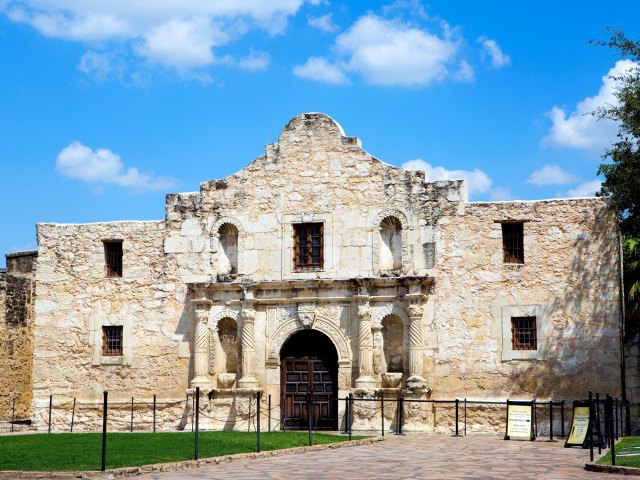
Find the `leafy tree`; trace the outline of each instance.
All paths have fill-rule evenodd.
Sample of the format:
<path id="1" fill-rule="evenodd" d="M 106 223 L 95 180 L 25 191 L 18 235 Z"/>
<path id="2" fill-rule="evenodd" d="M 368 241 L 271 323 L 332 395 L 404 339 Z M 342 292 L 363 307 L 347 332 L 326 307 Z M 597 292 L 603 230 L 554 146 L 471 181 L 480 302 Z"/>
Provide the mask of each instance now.
<path id="1" fill-rule="evenodd" d="M 611 161 L 601 164 L 598 173 L 605 176 L 600 195 L 609 197 L 620 218 L 620 225 L 623 233 L 640 239 L 640 42 L 627 39 L 622 31 L 610 29 L 611 37 L 607 42 L 599 40 L 592 42 L 616 50 L 618 55 L 629 58 L 637 65 L 621 75 L 613 77 L 618 85 L 614 95 L 619 102 L 615 105 L 609 105 L 594 112 L 600 119 L 608 119 L 616 121 L 619 126 L 617 141 L 604 153 L 603 158 Z"/>
<path id="2" fill-rule="evenodd" d="M 612 49 L 619 56 L 631 59 L 636 65 L 624 73 L 615 77 L 617 88 L 614 94 L 618 104 L 605 106 L 593 113 L 600 119 L 609 119 L 617 122 L 619 129 L 616 140 L 603 156 L 605 162 L 600 165 L 598 173 L 605 177 L 599 195 L 609 197 L 619 216 L 621 230 L 624 236 L 623 252 L 625 291 L 627 306 L 627 333 L 632 336 L 638 332 L 638 322 L 640 318 L 640 40 L 636 41 L 627 38 L 622 30 L 609 29 L 610 37 L 608 41 L 595 40 L 591 43 Z"/>

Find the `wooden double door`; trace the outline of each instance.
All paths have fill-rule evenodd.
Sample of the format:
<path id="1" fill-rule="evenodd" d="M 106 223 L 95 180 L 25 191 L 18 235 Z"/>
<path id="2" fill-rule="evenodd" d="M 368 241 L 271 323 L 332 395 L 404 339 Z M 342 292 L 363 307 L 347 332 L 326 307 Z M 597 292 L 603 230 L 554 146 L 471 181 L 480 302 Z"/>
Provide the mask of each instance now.
<path id="1" fill-rule="evenodd" d="M 337 363 L 329 359 L 317 356 L 304 356 L 300 357 L 286 357 L 281 360 L 282 414 L 282 421 L 283 429 L 291 430 L 308 428 L 309 405 L 311 405 L 311 420 L 313 429 L 337 430 Z"/>

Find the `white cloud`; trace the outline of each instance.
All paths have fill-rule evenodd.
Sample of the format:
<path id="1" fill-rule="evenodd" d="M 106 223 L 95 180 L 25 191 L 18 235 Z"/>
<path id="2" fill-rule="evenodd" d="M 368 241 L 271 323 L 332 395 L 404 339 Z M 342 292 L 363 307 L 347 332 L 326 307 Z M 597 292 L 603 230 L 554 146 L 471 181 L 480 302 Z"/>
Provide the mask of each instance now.
<path id="1" fill-rule="evenodd" d="M 475 79 L 475 75 L 473 67 L 465 60 L 460 60 L 458 71 L 454 74 L 454 78 L 461 81 L 469 82 L 473 82 Z"/>
<path id="2" fill-rule="evenodd" d="M 296 66 L 293 69 L 294 75 L 301 77 L 333 84 L 342 84 L 349 83 L 349 80 L 340 68 L 335 65 L 330 64 L 327 60 L 321 57 L 310 57 L 305 64 Z"/>
<path id="3" fill-rule="evenodd" d="M 470 195 L 484 193 L 488 192 L 492 186 L 492 181 L 486 173 L 476 168 L 472 170 L 449 170 L 441 166 L 433 166 L 421 159 L 417 159 L 403 163 L 401 167 L 408 170 L 420 170 L 425 172 L 426 179 L 429 181 L 444 180 L 465 180 L 467 183 L 467 187 Z"/>
<path id="4" fill-rule="evenodd" d="M 325 32 L 329 33 L 337 31 L 338 27 L 333 22 L 331 13 L 316 17 L 308 17 L 308 24 L 313 27 Z"/>
<path id="5" fill-rule="evenodd" d="M 62 149 L 56 160 L 56 169 L 65 176 L 94 184 L 113 184 L 139 191 L 163 190 L 176 186 L 178 181 L 169 177 L 159 177 L 150 172 L 141 172 L 135 167 L 125 168 L 120 156 L 108 149 L 100 148 L 94 150 L 77 141 Z"/>
<path id="6" fill-rule="evenodd" d="M 488 201 L 504 201 L 513 200 L 514 198 L 512 193 L 510 187 L 506 186 L 495 187 L 490 189 L 488 196 Z"/>
<path id="7" fill-rule="evenodd" d="M 443 23 L 444 34 L 439 36 L 417 26 L 397 20 L 382 18 L 372 13 L 359 18 L 348 30 L 337 37 L 333 50 L 336 55 L 336 60 L 332 62 L 324 58 L 324 66 L 332 65 L 334 74 L 328 77 L 321 75 L 315 79 L 323 81 L 336 77 L 335 72 L 340 71 L 344 75 L 349 72 L 359 74 L 368 83 L 380 85 L 423 86 L 450 77 L 469 81 L 473 71 L 468 63 L 456 64 L 460 41 L 454 38 L 454 30 Z M 319 73 L 324 74 L 326 68 Z"/>
<path id="8" fill-rule="evenodd" d="M 578 182 L 580 178 L 570 172 L 567 171 L 556 165 L 547 164 L 532 173 L 527 180 L 527 183 L 532 184 L 539 187 L 553 185 L 563 185 Z"/>
<path id="9" fill-rule="evenodd" d="M 244 70 L 255 71 L 265 70 L 268 66 L 270 62 L 270 55 L 266 52 L 251 52 L 248 56 L 239 58 L 228 55 L 225 56 L 220 59 L 220 63 L 239 68 Z"/>
<path id="10" fill-rule="evenodd" d="M 590 180 L 582 183 L 571 189 L 567 193 L 567 197 L 590 197 L 595 196 L 595 193 L 599 191 L 601 187 L 601 181 L 597 180 Z"/>
<path id="11" fill-rule="evenodd" d="M 0 5 L 0 12 L 4 12 L 12 21 L 30 25 L 45 36 L 82 42 L 90 45 L 91 49 L 112 49 L 115 45 L 139 56 L 142 60 L 182 70 L 207 67 L 216 63 L 215 48 L 227 44 L 254 29 L 262 29 L 271 34 L 281 34 L 286 27 L 289 17 L 296 14 L 305 0 L 245 0 L 241 1 L 225 0 L 214 1 L 192 0 L 127 0 L 93 1 L 71 0 L 10 0 Z"/>
<path id="12" fill-rule="evenodd" d="M 102 52 L 98 52 L 90 50 L 83 54 L 78 65 L 78 69 L 88 76 L 99 82 L 103 82 L 111 78 L 122 78 L 126 68 L 122 60 L 112 53 Z"/>
<path id="13" fill-rule="evenodd" d="M 511 64 L 511 58 L 505 54 L 495 40 L 488 38 L 485 36 L 481 36 L 476 40 L 482 47 L 482 52 L 483 56 L 488 55 L 490 59 L 491 63 L 494 67 L 499 68 Z"/>
<path id="14" fill-rule="evenodd" d="M 599 108 L 617 104 L 617 100 L 614 95 L 616 83 L 612 76 L 619 76 L 635 66 L 631 60 L 618 60 L 615 65 L 602 79 L 602 84 L 597 94 L 578 102 L 574 111 L 570 113 L 566 110 L 555 105 L 548 114 L 552 121 L 552 125 L 549 133 L 543 140 L 543 144 L 595 151 L 602 153 L 604 149 L 608 147 L 615 138 L 617 131 L 617 126 L 615 122 L 610 120 L 598 120 L 596 116 L 590 114 Z"/>

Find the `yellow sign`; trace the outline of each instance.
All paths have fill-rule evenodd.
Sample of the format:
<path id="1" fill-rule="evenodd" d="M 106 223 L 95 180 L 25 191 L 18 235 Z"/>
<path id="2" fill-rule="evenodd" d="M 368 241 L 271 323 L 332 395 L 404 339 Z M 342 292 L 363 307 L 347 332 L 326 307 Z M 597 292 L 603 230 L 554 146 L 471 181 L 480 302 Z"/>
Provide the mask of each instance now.
<path id="1" fill-rule="evenodd" d="M 507 430 L 507 437 L 520 437 L 530 439 L 532 435 L 532 405 L 517 405 L 509 404 L 508 407 Z"/>
<path id="2" fill-rule="evenodd" d="M 583 445 L 587 435 L 589 426 L 589 406 L 584 406 L 582 407 L 574 407 L 572 426 L 569 437 L 566 443 L 569 445 Z"/>

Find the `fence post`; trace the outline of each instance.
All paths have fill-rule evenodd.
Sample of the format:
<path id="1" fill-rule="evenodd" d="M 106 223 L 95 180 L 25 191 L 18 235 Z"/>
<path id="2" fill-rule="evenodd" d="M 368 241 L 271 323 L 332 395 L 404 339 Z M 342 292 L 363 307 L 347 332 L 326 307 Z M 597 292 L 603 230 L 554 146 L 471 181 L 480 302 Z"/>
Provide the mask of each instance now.
<path id="1" fill-rule="evenodd" d="M 348 394 L 345 398 L 344 423 L 345 427 L 344 432 L 346 434 L 348 433 L 349 415 L 349 397 Z"/>
<path id="2" fill-rule="evenodd" d="M 384 414 L 384 394 L 385 393 L 381 392 L 381 434 L 383 438 L 385 434 L 385 428 L 384 419 L 385 421 Z"/>
<path id="3" fill-rule="evenodd" d="M 353 413 L 353 395 L 354 394 L 350 393 L 348 399 L 349 397 L 349 419 L 348 428 L 349 440 L 352 440 L 352 433 Z"/>
<path id="4" fill-rule="evenodd" d="M 155 434 L 156 430 L 156 394 L 154 394 L 153 397 L 153 431 Z"/>
<path id="5" fill-rule="evenodd" d="M 261 392 L 257 390 L 256 395 L 257 407 L 256 411 L 257 419 L 257 425 L 256 429 L 257 433 L 257 451 L 258 453 L 262 450 L 260 450 L 261 444 L 261 424 L 260 426 L 261 417 L 260 419 L 261 409 L 260 402 Z"/>
<path id="6" fill-rule="evenodd" d="M 550 428 L 549 432 L 550 438 L 546 441 L 549 442 L 556 442 L 558 441 L 553 438 L 553 402 L 551 399 L 549 402 L 549 419 L 550 423 L 549 428 Z"/>
<path id="7" fill-rule="evenodd" d="M 13 398 L 12 407 L 12 411 L 11 428 L 11 432 L 14 432 L 15 411 L 15 397 Z"/>
<path id="8" fill-rule="evenodd" d="M 49 402 L 48 421 L 48 433 L 51 433 L 51 426 L 52 408 L 52 395 L 50 395 Z"/>
<path id="9" fill-rule="evenodd" d="M 560 403 L 561 411 L 561 437 L 564 438 L 565 436 L 565 424 L 564 405 L 564 401 L 563 399 Z"/>
<path id="10" fill-rule="evenodd" d="M 131 404 L 131 408 L 130 427 L 130 432 L 134 431 L 133 430 L 133 424 L 134 406 L 134 398 L 132 395 Z"/>
<path id="11" fill-rule="evenodd" d="M 630 436 L 631 434 L 631 423 L 630 406 L 628 401 L 626 401 L 625 406 L 625 436 Z"/>
<path id="12" fill-rule="evenodd" d="M 596 397 L 595 395 L 596 401 L 596 420 L 597 424 L 598 444 L 598 454 L 602 454 L 602 435 L 600 421 L 600 405 L 599 392 L 596 392 Z"/>
<path id="13" fill-rule="evenodd" d="M 104 390 L 103 395 L 103 418 L 102 441 L 102 450 L 101 467 L 101 471 L 106 471 L 106 454 L 107 420 L 107 416 L 108 394 L 108 390 Z"/>
<path id="14" fill-rule="evenodd" d="M 192 397 L 192 407 L 191 426 L 191 432 L 194 432 L 194 425 L 195 407 L 195 398 Z M 187 397 L 187 403 L 188 401 L 188 395 Z"/>
<path id="15" fill-rule="evenodd" d="M 615 441 L 615 438 L 613 437 L 614 425 L 615 418 L 614 415 L 615 412 L 613 398 L 609 396 L 609 422 L 610 426 L 609 430 L 611 435 L 611 451 L 612 465 L 616 465 Z"/>
<path id="16" fill-rule="evenodd" d="M 589 415 L 590 419 L 589 424 L 589 440 L 590 456 L 590 460 L 592 463 L 594 459 L 593 448 L 593 431 L 595 420 L 592 391 L 589 391 Z"/>
<path id="17" fill-rule="evenodd" d="M 73 432 L 74 421 L 75 413 L 76 399 L 74 396 L 73 403 L 72 412 L 71 427 L 70 431 Z"/>
<path id="18" fill-rule="evenodd" d="M 194 452 L 195 460 L 198 460 L 199 448 L 199 397 L 200 389 L 198 385 L 195 390 L 195 450 Z"/>
<path id="19" fill-rule="evenodd" d="M 464 436 L 468 435 L 467 434 L 467 400 L 465 397 L 464 402 Z"/>
<path id="20" fill-rule="evenodd" d="M 311 392 L 307 393 L 307 410 L 308 430 L 309 446 L 313 446 L 312 437 L 312 413 L 311 411 L 312 407 Z"/>
<path id="21" fill-rule="evenodd" d="M 269 394 L 268 397 L 268 432 L 271 432 L 271 394 Z"/>
<path id="22" fill-rule="evenodd" d="M 615 438 L 617 441 L 619 437 L 618 432 L 619 432 L 618 427 L 618 404 L 619 402 L 617 397 L 614 401 L 614 430 Z"/>
<path id="23" fill-rule="evenodd" d="M 404 398 L 402 397 L 400 397 L 400 413 L 399 417 L 400 421 L 399 426 L 399 434 L 402 434 L 402 430 L 404 418 Z"/>
<path id="24" fill-rule="evenodd" d="M 459 399 L 455 398 L 455 432 L 454 437 L 462 437 L 459 433 Z"/>

